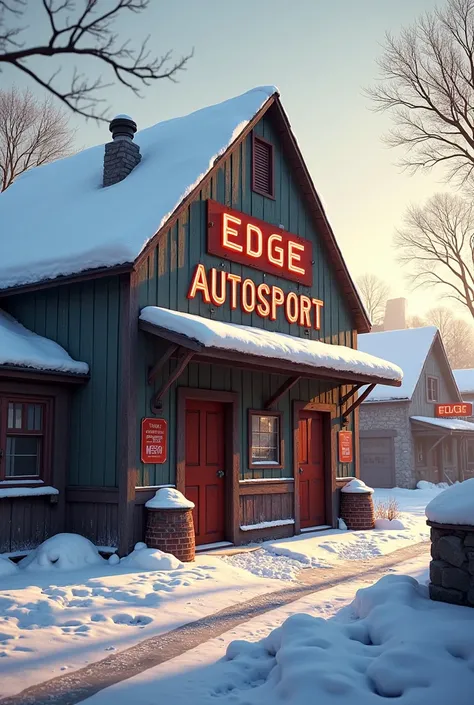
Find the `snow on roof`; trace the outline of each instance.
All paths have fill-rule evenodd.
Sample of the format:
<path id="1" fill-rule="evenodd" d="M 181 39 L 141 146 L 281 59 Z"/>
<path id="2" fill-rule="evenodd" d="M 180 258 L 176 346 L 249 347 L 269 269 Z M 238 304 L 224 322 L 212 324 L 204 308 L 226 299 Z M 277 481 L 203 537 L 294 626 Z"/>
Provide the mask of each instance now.
<path id="1" fill-rule="evenodd" d="M 159 230 L 182 200 L 212 167 L 215 161 L 238 136 L 262 106 L 278 90 L 272 86 L 256 88 L 244 94 L 185 116 L 165 121 L 138 132 L 134 139 L 141 149 L 142 159 L 138 166 L 122 181 L 105 189 L 102 185 L 104 146 L 98 145 L 61 160 L 27 171 L 10 187 L 0 195 L 0 221 L 2 225 L 2 250 L 0 262 L 0 289 L 76 273 L 92 268 L 112 266 L 134 261 L 148 241 Z"/>
<path id="2" fill-rule="evenodd" d="M 377 386 L 364 402 L 410 400 L 412 396 L 437 332 L 437 327 L 422 327 L 416 328 L 363 334 L 358 336 L 358 348 L 363 352 L 383 358 L 399 366 L 403 371 L 403 381 L 401 387 L 395 388 L 382 385 Z"/>
<path id="3" fill-rule="evenodd" d="M 474 394 L 474 369 L 473 368 L 469 369 L 461 369 L 453 370 L 453 374 L 457 385 L 461 394 L 465 394 L 470 393 Z"/>
<path id="4" fill-rule="evenodd" d="M 403 375 L 401 369 L 395 365 L 384 360 L 344 346 L 324 343 L 257 328 L 207 319 L 196 315 L 149 305 L 141 310 L 140 319 L 157 326 L 183 335 L 200 343 L 206 348 L 229 350 L 271 358 L 277 358 L 291 362 L 358 374 L 373 376 L 396 381 L 401 380 Z"/>
<path id="5" fill-rule="evenodd" d="M 466 431 L 474 433 L 474 423 L 462 419 L 450 418 L 438 418 L 419 416 L 411 416 L 411 420 L 431 425 L 452 431 Z"/>
<path id="6" fill-rule="evenodd" d="M 36 334 L 26 328 L 4 311 L 0 310 L 0 365 L 10 365 L 65 373 L 88 374 L 89 368 L 86 363 L 73 360 L 65 350 L 54 341 Z"/>
<path id="7" fill-rule="evenodd" d="M 456 483 L 435 497 L 427 506 L 425 512 L 427 518 L 432 522 L 459 525 L 474 525 L 474 477 L 460 483 Z"/>

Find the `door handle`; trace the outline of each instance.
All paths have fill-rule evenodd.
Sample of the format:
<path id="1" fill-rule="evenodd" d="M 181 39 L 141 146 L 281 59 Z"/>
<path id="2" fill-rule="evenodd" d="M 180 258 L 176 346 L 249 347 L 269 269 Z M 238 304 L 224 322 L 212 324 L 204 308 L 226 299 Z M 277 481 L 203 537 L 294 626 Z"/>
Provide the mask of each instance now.
<path id="1" fill-rule="evenodd" d="M 298 471 L 300 473 L 298 474 L 303 474 L 304 471 L 303 468 L 300 467 Z"/>
<path id="2" fill-rule="evenodd" d="M 217 477 L 221 478 L 224 477 L 225 473 L 223 470 L 218 470 L 216 473 Z"/>

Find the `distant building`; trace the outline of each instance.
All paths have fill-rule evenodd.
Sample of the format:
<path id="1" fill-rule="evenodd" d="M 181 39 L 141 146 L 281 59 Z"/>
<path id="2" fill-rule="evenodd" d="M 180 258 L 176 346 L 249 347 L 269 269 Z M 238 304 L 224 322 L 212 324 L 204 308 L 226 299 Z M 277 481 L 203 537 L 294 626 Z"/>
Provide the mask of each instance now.
<path id="1" fill-rule="evenodd" d="M 451 370 L 439 332 L 435 327 L 418 328 L 371 333 L 359 336 L 359 348 L 365 352 L 383 357 L 400 366 L 404 373 L 402 386 L 395 389 L 380 385 L 362 403 L 360 413 L 360 435 L 361 477 L 368 484 L 378 487 L 415 487 L 418 480 L 435 482 L 462 480 L 474 474 L 474 424 L 466 418 L 460 418 L 462 398 Z M 474 385 L 469 382 L 471 396 L 474 400 Z M 474 382 L 474 370 L 460 372 L 470 372 Z"/>

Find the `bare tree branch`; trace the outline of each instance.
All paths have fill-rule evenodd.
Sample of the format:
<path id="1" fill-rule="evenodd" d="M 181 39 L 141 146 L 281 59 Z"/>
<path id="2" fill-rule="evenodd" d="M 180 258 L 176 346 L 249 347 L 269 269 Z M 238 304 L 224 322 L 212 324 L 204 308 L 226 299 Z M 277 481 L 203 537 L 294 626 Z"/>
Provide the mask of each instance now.
<path id="1" fill-rule="evenodd" d="M 5 191 L 21 173 L 33 167 L 41 165 L 69 154 L 73 145 L 74 134 L 69 128 L 67 115 L 53 106 L 51 97 L 40 103 L 29 91 L 20 92 L 12 89 L 8 91 L 0 91 L 0 191 Z"/>
<path id="2" fill-rule="evenodd" d="M 431 169 L 436 166 L 444 167 L 446 178 L 462 186 L 474 177 L 474 0 L 448 0 L 446 8 L 424 14 L 410 27 L 403 30 L 397 38 L 387 33 L 383 54 L 379 62 L 381 76 L 378 84 L 367 90 L 376 111 L 390 112 L 394 126 L 384 140 L 390 147 L 404 147 L 405 155 L 399 163 L 404 168 L 412 172 Z"/>
<path id="3" fill-rule="evenodd" d="M 435 194 L 424 207 L 413 206 L 408 209 L 404 222 L 404 227 L 397 231 L 395 238 L 395 244 L 398 250 L 398 261 L 409 267 L 411 282 L 416 286 L 434 286 L 440 288 L 447 297 L 453 298 L 463 304 L 474 318 L 474 258 L 473 254 L 474 236 L 474 207 L 471 202 L 449 194 Z"/>
<path id="4" fill-rule="evenodd" d="M 374 275 L 366 272 L 357 279 L 357 284 L 369 317 L 373 324 L 378 324 L 382 322 L 384 317 L 386 303 L 389 293 L 389 286 L 381 279 Z"/>
<path id="5" fill-rule="evenodd" d="M 415 317 L 409 320 L 409 327 L 414 328 L 427 325 L 433 325 L 437 327 L 441 335 L 451 367 L 454 369 L 474 367 L 474 326 L 467 321 L 457 317 L 453 313 L 450 309 L 443 307 L 437 307 L 428 311 L 423 318 Z"/>
<path id="6" fill-rule="evenodd" d="M 41 5 L 47 19 L 49 34 L 44 40 L 33 47 L 20 42 L 21 34 L 24 29 L 24 14 L 28 0 L 0 0 L 0 68 L 8 64 L 28 76 L 73 111 L 85 117 L 100 120 L 106 120 L 106 108 L 99 110 L 104 101 L 103 90 L 110 86 L 111 82 L 103 82 L 101 77 L 90 79 L 75 67 L 70 82 L 70 90 L 64 89 L 63 83 L 58 81 L 63 57 L 73 56 L 79 61 L 93 59 L 109 72 L 111 77 L 140 97 L 140 88 L 150 86 L 155 80 L 166 79 L 175 82 L 180 71 L 184 70 L 193 52 L 173 61 L 171 50 L 160 56 L 153 56 L 148 46 L 149 36 L 137 47 L 131 46 L 129 40 L 122 41 L 113 29 L 115 21 L 126 12 L 137 14 L 149 7 L 149 0 L 84 0 L 74 2 L 70 0 L 41 0 Z M 55 62 L 55 69 L 49 77 L 41 72 L 37 61 L 37 57 L 47 57 Z"/>

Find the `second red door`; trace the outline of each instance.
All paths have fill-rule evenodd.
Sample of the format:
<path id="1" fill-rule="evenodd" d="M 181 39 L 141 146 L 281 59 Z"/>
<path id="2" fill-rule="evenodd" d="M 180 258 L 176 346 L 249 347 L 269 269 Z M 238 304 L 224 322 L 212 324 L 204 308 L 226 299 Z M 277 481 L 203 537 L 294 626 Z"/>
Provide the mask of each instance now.
<path id="1" fill-rule="evenodd" d="M 224 443 L 225 423 L 225 408 L 223 403 L 197 400 L 187 400 L 186 407 L 185 495 L 196 505 L 193 514 L 197 544 L 204 544 L 218 542 L 225 539 L 225 447 Z"/>
<path id="2" fill-rule="evenodd" d="M 301 528 L 324 525 L 326 521 L 325 505 L 324 460 L 323 417 L 320 412 L 312 411 L 302 411 L 299 416 L 298 443 L 299 450 L 298 457 L 299 488 L 300 502 L 300 514 Z"/>

